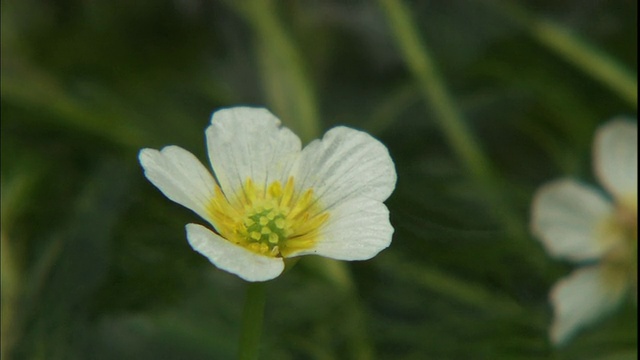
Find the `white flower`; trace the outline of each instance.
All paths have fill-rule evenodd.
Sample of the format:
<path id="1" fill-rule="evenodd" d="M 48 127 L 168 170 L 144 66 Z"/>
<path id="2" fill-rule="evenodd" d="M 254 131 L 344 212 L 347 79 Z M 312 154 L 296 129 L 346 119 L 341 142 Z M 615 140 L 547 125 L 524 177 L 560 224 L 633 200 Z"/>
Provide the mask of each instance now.
<path id="1" fill-rule="evenodd" d="M 395 187 L 396 175 L 394 164 L 385 146 L 366 133 L 345 127 L 337 127 L 328 131 L 321 140 L 315 140 L 302 150 L 300 139 L 267 110 L 257 108 L 237 107 L 215 111 L 206 132 L 206 138 L 209 158 L 215 177 L 189 152 L 177 146 L 167 146 L 161 150 L 147 149 L 140 150 L 139 159 L 147 178 L 170 199 L 192 210 L 210 224 L 213 229 L 196 224 L 186 225 L 188 240 L 193 249 L 205 256 L 217 267 L 235 274 L 248 281 L 265 281 L 277 277 L 284 269 L 284 258 L 313 254 L 341 260 L 368 260 L 390 245 L 393 232 L 387 207 L 383 204 Z"/>
<path id="2" fill-rule="evenodd" d="M 551 291 L 550 297 L 554 310 L 554 318 L 550 335 L 554 344 L 562 344 L 575 334 L 577 330 L 594 322 L 615 308 L 630 290 L 635 292 L 637 302 L 637 124 L 629 120 L 617 119 L 609 122 L 597 130 L 594 145 L 594 165 L 595 175 L 610 197 L 606 196 L 596 188 L 568 179 L 559 180 L 543 186 L 535 196 L 532 208 L 532 230 L 551 255 L 586 265 L 557 283 Z"/>

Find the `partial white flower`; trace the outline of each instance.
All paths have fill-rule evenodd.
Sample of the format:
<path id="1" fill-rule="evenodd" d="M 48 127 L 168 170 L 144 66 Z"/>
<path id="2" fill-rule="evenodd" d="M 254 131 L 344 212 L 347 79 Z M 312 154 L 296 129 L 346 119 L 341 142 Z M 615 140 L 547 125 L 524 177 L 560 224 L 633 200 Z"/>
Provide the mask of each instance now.
<path id="1" fill-rule="evenodd" d="M 206 133 L 208 153 L 214 176 L 189 152 L 177 146 L 167 146 L 161 150 L 147 149 L 140 150 L 139 159 L 146 177 L 171 200 L 192 210 L 210 224 L 211 228 L 189 223 L 186 228 L 189 244 L 219 268 L 235 274 L 248 281 L 265 281 L 277 277 L 284 269 L 284 259 L 309 254 L 314 254 L 341 260 L 363 260 L 371 258 L 390 245 L 393 232 L 387 207 L 383 204 L 395 188 L 396 176 L 394 164 L 385 146 L 366 133 L 345 127 L 337 127 L 328 131 L 321 140 L 315 140 L 302 150 L 300 139 L 266 109 L 241 107 L 220 110 L 214 113 Z"/>
<path id="2" fill-rule="evenodd" d="M 594 143 L 594 171 L 599 182 L 603 185 L 609 196 L 595 188 L 570 179 L 562 179 L 543 186 L 535 195 L 532 207 L 532 231 L 552 256 L 580 263 L 588 262 L 594 264 L 582 268 L 560 281 L 553 287 L 550 296 L 554 311 L 554 319 L 550 333 L 551 341 L 558 345 L 566 342 L 581 328 L 593 323 L 616 308 L 631 289 L 637 297 L 637 124 L 631 120 L 614 119 L 597 130 Z"/>

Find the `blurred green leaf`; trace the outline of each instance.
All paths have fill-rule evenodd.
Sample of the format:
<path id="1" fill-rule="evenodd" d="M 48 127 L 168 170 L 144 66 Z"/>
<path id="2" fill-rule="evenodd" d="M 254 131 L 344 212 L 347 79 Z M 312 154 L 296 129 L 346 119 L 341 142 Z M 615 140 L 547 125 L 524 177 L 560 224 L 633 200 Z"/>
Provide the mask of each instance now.
<path id="1" fill-rule="evenodd" d="M 467 175 L 468 166 L 459 161 L 434 118 L 437 103 L 426 102 L 385 19 L 389 17 L 376 2 L 252 1 L 243 2 L 186 0 L 96 1 L 91 2 L 30 0 L 2 2 L 2 78 L 1 82 L 3 358 L 91 359 L 233 359 L 239 337 L 244 285 L 236 277 L 219 270 L 189 247 L 183 225 L 203 219 L 168 200 L 143 177 L 136 155 L 142 147 L 182 146 L 207 163 L 204 133 L 212 111 L 220 107 L 264 104 L 307 141 L 320 136 L 319 130 L 340 124 L 367 130 L 388 147 L 398 171 L 398 186 L 387 203 L 395 231 L 392 245 L 373 260 L 348 263 L 308 257 L 268 286 L 261 356 L 267 359 L 497 359 L 623 359 L 637 356 L 637 307 L 631 300 L 609 317 L 581 332 L 566 347 L 554 348 L 547 338 L 553 314 L 547 294 L 555 282 L 572 271 L 574 265 L 551 259 L 538 241 L 526 233 L 516 242 L 487 208 L 485 189 Z M 402 2 L 414 23 L 413 32 L 428 42 L 430 58 L 454 103 L 448 111 L 460 114 L 495 170 L 497 189 L 509 202 L 510 214 L 526 231 L 533 192 L 544 182 L 566 175 L 592 183 L 591 149 L 594 129 L 615 115 L 637 116 L 630 85 L 637 70 L 637 2 L 530 1 L 509 5 L 528 9 L 523 23 L 485 3 L 455 2 Z M 423 76 L 423 87 L 438 85 Z M 14 352 L 4 354 L 10 339 Z"/>

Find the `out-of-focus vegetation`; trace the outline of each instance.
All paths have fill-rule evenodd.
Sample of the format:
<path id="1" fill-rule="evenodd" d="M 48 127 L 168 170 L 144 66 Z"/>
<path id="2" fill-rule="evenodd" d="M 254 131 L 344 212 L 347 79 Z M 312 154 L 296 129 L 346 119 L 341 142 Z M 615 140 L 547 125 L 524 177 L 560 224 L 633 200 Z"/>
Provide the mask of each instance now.
<path id="1" fill-rule="evenodd" d="M 392 246 L 371 261 L 339 265 L 305 257 L 296 267 L 268 285 L 264 330 L 260 354 L 262 359 L 631 359 L 637 357 L 637 307 L 632 298 L 610 317 L 581 332 L 572 342 L 558 350 L 549 344 L 547 331 L 552 315 L 547 298 L 551 285 L 573 266 L 550 258 L 527 230 L 531 195 L 543 182 L 566 175 L 593 183 L 590 148 L 595 127 L 617 114 L 637 116 L 637 3 L 633 1 L 378 1 L 139 1 L 7 0 L 2 2 L 2 49 L 1 147 L 2 173 L 2 359 L 231 359 L 236 354 L 245 284 L 236 277 L 218 270 L 188 247 L 183 225 L 202 220 L 171 202 L 143 178 L 136 156 L 140 147 L 182 146 L 206 161 L 203 132 L 214 109 L 238 105 L 266 106 L 307 141 L 338 123 L 369 131 L 388 146 L 398 168 L 398 187 L 388 202 L 395 231 Z"/>

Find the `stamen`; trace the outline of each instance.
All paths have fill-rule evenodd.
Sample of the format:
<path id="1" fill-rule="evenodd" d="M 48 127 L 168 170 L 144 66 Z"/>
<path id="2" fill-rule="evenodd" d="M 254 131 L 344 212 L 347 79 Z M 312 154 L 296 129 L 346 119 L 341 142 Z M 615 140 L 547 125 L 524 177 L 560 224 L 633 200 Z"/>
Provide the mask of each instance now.
<path id="1" fill-rule="evenodd" d="M 318 239 L 319 230 L 329 217 L 328 213 L 321 211 L 314 196 L 313 190 L 308 189 L 297 197 L 293 177 L 290 177 L 283 188 L 279 181 L 271 182 L 265 191 L 248 178 L 239 196 L 229 197 L 234 201 L 230 201 L 216 185 L 216 195 L 210 206 L 210 213 L 212 220 L 220 234 L 225 238 L 256 253 L 268 256 L 287 256 L 312 247 Z"/>

